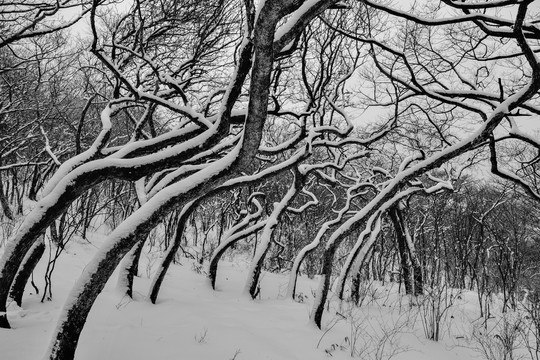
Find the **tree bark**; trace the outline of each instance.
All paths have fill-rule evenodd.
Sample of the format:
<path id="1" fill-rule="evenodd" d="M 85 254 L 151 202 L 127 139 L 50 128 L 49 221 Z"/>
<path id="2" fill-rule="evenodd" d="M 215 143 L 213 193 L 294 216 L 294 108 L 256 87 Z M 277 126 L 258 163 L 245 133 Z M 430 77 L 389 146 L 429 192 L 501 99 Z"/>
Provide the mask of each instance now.
<path id="1" fill-rule="evenodd" d="M 156 274 L 153 279 L 148 297 L 151 302 L 155 304 L 163 281 L 171 263 L 172 263 L 181 244 L 182 236 L 188 218 L 196 207 L 196 204 L 192 203 L 186 205 L 178 218 L 178 221 L 174 239 L 167 249 L 165 254 Z"/>
<path id="2" fill-rule="evenodd" d="M 334 265 L 334 256 L 340 242 L 333 242 L 331 245 L 326 247 L 323 257 L 323 262 L 321 274 L 321 278 L 317 292 L 317 295 L 313 307 L 312 316 L 312 320 L 320 330 L 322 325 L 322 316 L 324 311 L 324 307 L 328 296 L 328 292 L 330 287 L 330 282 L 332 274 L 332 269 Z"/>
<path id="3" fill-rule="evenodd" d="M 9 297 L 13 299 L 18 306 L 21 306 L 25 287 L 35 267 L 41 258 L 45 250 L 45 245 L 43 235 L 40 240 L 34 244 L 23 261 L 23 262 L 14 280 L 10 293 Z"/>
<path id="4" fill-rule="evenodd" d="M 404 283 L 405 289 L 406 294 L 412 295 L 414 291 L 413 286 L 411 272 L 411 263 L 405 233 L 403 226 L 402 219 L 398 214 L 400 210 L 396 207 L 400 205 L 394 205 L 388 212 L 390 218 L 393 224 L 396 236 L 397 245 L 399 254 L 402 273 L 402 279 Z"/>
<path id="5" fill-rule="evenodd" d="M 248 273 L 248 277 L 244 291 L 249 294 L 253 300 L 258 292 L 260 274 L 265 258 L 270 248 L 274 231 L 279 222 L 279 220 L 297 193 L 303 187 L 303 178 L 300 173 L 296 170 L 293 178 L 293 182 L 288 191 L 279 203 L 274 204 L 274 208 L 267 221 L 262 233 L 259 249 L 255 255 Z"/>
<path id="6" fill-rule="evenodd" d="M 4 214 L 8 219 L 12 221 L 14 220 L 14 216 L 9 204 L 9 202 L 6 195 L 4 190 L 3 185 L 2 177 L 0 175 L 0 205 L 2 208 Z"/>
<path id="7" fill-rule="evenodd" d="M 219 247 L 215 250 L 210 261 L 209 268 L 209 276 L 211 287 L 215 290 L 217 275 L 219 261 L 220 261 L 223 254 L 237 242 L 258 231 L 264 227 L 265 223 L 264 221 L 257 223 L 246 229 L 242 230 L 243 227 L 238 229 L 225 239 L 221 243 Z M 258 216 L 254 218 L 258 218 Z"/>
<path id="8" fill-rule="evenodd" d="M 57 328 L 46 358 L 58 360 L 63 360 L 74 359 L 74 357 L 80 334 L 86 321 L 89 312 L 95 300 L 104 287 L 110 276 L 122 258 L 134 245 L 138 241 L 145 238 L 148 234 L 151 228 L 150 226 L 143 226 L 134 232 L 122 237 L 110 246 L 107 246 L 97 254 L 94 261 L 88 265 L 84 276 L 75 287 L 68 298 L 73 300 L 65 304 L 60 321 Z"/>
<path id="9" fill-rule="evenodd" d="M 135 245 L 128 253 L 125 257 L 121 264 L 121 269 L 119 275 L 118 286 L 125 294 L 131 298 L 133 297 L 133 287 L 134 279 L 138 274 L 138 266 L 140 258 L 146 239 L 142 239 L 135 244 Z"/>
<path id="10" fill-rule="evenodd" d="M 9 323 L 5 314 L 9 292 L 16 273 L 25 256 L 35 241 L 70 205 L 74 201 L 81 196 L 84 192 L 108 178 L 121 178 L 135 181 L 144 175 L 178 163 L 182 159 L 188 158 L 199 152 L 204 147 L 213 145 L 221 137 L 219 132 L 213 133 L 206 138 L 205 142 L 193 147 L 178 155 L 162 158 L 155 162 L 144 164 L 135 170 L 129 167 L 116 166 L 105 160 L 100 162 L 104 155 L 100 153 L 108 138 L 108 130 L 104 129 L 91 149 L 65 162 L 50 180 L 44 190 L 44 196 L 27 217 L 14 238 L 10 240 L 0 261 L 0 328 L 10 328 Z M 138 149 L 124 155 L 131 158 Z M 106 110 L 111 108 L 106 108 L 101 116 L 107 116 Z M 141 146 L 148 152 L 147 147 Z"/>

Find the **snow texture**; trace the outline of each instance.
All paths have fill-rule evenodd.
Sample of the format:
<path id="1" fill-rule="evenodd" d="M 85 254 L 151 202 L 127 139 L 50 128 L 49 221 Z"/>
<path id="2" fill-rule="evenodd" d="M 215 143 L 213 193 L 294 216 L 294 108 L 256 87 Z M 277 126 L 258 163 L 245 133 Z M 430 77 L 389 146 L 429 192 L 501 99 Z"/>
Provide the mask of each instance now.
<path id="1" fill-rule="evenodd" d="M 409 305 L 407 299 L 396 293 L 397 285 L 387 286 L 372 284 L 375 296 L 365 300 L 366 305 L 360 308 L 331 302 L 323 332 L 308 324 L 307 315 L 313 299 L 311 293 L 316 286 L 317 279 L 299 278 L 298 293 L 302 295 L 303 304 L 279 299 L 287 282 L 287 276 L 265 273 L 261 280 L 261 300 L 256 302 L 245 299 L 242 295 L 247 263 L 240 261 L 222 263 L 222 270 L 218 276 L 221 291 L 211 291 L 204 275 L 193 272 L 188 259 L 182 259 L 182 264 L 172 265 L 163 287 L 161 300 L 158 305 L 149 304 L 143 296 L 151 281 L 146 278 L 136 278 L 133 301 L 116 290 L 114 279 L 110 280 L 94 306 L 82 335 L 76 355 L 77 360 L 107 360 L 188 359 L 193 360 L 232 359 L 237 352 L 236 360 L 250 359 L 298 360 L 350 359 L 351 346 L 346 339 L 356 339 L 357 351 L 364 347 L 373 350 L 388 329 L 399 329 L 387 346 L 400 350 L 394 360 L 454 360 L 473 359 L 479 356 L 469 338 L 472 332 L 471 319 L 477 318 L 476 293 L 462 292 L 461 299 L 452 310 L 442 341 L 438 343 L 425 340 L 420 322 L 416 322 L 418 307 Z M 14 329 L 1 329 L 0 344 L 3 360 L 40 359 L 47 346 L 62 304 L 68 295 L 70 286 L 107 238 L 102 232 L 88 235 L 92 243 L 73 241 L 59 260 L 55 271 L 53 301 L 42 303 L 29 286 L 26 291 L 22 309 L 12 305 L 9 310 Z M 36 271 L 35 278 L 39 286 L 47 264 L 43 258 Z M 144 262 L 140 266 L 152 269 L 152 263 Z M 361 325 L 357 332 L 352 330 Z"/>

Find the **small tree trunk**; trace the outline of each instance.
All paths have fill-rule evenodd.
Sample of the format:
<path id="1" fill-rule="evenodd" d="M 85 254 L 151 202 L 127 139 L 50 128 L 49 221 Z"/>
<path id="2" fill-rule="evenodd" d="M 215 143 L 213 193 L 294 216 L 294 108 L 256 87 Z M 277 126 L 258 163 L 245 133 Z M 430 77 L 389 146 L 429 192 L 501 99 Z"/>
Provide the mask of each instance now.
<path id="1" fill-rule="evenodd" d="M 258 231 L 264 227 L 265 222 L 260 222 L 256 224 L 243 231 L 237 230 L 239 231 L 234 232 L 225 238 L 215 250 L 210 260 L 209 267 L 209 277 L 212 288 L 215 290 L 215 285 L 217 277 L 218 264 L 223 254 L 237 242 Z"/>
<path id="2" fill-rule="evenodd" d="M 414 295 L 422 295 L 424 289 L 423 270 L 421 262 L 416 251 L 412 237 L 409 230 L 409 227 L 404 217 L 403 211 L 398 206 L 398 211 L 397 215 L 404 231 L 405 238 L 411 267 L 412 267 L 413 275 Z"/>
<path id="3" fill-rule="evenodd" d="M 123 260 L 120 266 L 121 268 L 119 275 L 118 284 L 118 288 L 131 298 L 133 297 L 133 285 L 134 277 L 138 275 L 138 266 L 143 247 L 145 243 L 145 239 L 141 239 L 128 253 Z"/>
<path id="4" fill-rule="evenodd" d="M 258 290 L 260 275 L 265 258 L 270 248 L 273 235 L 275 229 L 278 224 L 281 217 L 286 210 L 289 204 L 303 185 L 303 178 L 299 173 L 295 173 L 293 180 L 293 183 L 283 198 L 279 203 L 274 204 L 274 208 L 267 221 L 261 236 L 260 246 L 253 259 L 244 291 L 250 294 L 251 298 L 254 299 Z"/>
<path id="5" fill-rule="evenodd" d="M 38 185 L 40 172 L 39 174 L 39 165 L 35 164 L 34 169 L 30 186 L 28 194 L 28 198 L 31 200 L 36 201 L 37 199 L 37 194 L 39 186 Z"/>
<path id="6" fill-rule="evenodd" d="M 15 278 L 9 295 L 15 302 L 19 306 L 21 306 L 22 302 L 23 295 L 25 287 L 35 267 L 41 258 L 45 250 L 44 236 L 42 236 L 40 240 L 34 244 L 26 256 Z"/>
<path id="7" fill-rule="evenodd" d="M 215 290 L 215 285 L 217 276 L 218 264 L 223 254 L 238 241 L 245 238 L 250 235 L 257 232 L 265 226 L 266 222 L 263 221 L 246 228 L 250 222 L 258 220 L 261 216 L 263 211 L 263 208 L 257 197 L 263 195 L 262 193 L 253 193 L 249 200 L 253 204 L 254 211 L 248 214 L 240 221 L 227 230 L 222 239 L 212 255 L 209 264 L 209 277 L 212 288 Z"/>
<path id="8" fill-rule="evenodd" d="M 314 301 L 312 313 L 312 320 L 320 330 L 322 325 L 322 317 L 330 286 L 330 282 L 331 278 L 334 259 L 334 255 L 336 251 L 339 244 L 334 242 L 327 246 L 323 256 L 323 261 L 321 278 L 317 292 L 316 297 Z"/>
<path id="9" fill-rule="evenodd" d="M 301 265 L 305 258 L 319 246 L 324 235 L 330 228 L 330 226 L 338 222 L 340 218 L 338 216 L 336 219 L 326 222 L 322 225 L 315 237 L 311 243 L 303 247 L 296 257 L 291 269 L 286 297 L 294 300 L 295 295 L 298 275 Z"/>
<path id="10" fill-rule="evenodd" d="M 315 239 L 317 240 L 315 243 L 313 242 L 302 249 L 295 259 L 289 276 L 289 280 L 286 298 L 293 299 L 295 298 L 296 287 L 298 279 L 298 275 L 301 265 L 303 261 L 309 254 L 315 250 L 315 249 L 320 243 L 319 239 Z"/>
<path id="11" fill-rule="evenodd" d="M 361 276 L 362 266 L 360 266 L 357 271 L 352 278 L 351 283 L 351 299 L 354 304 L 358 305 L 360 300 L 360 293 L 359 295 L 360 290 Z"/>
<path id="12" fill-rule="evenodd" d="M 343 300 L 344 291 L 346 279 L 354 264 L 358 261 L 355 260 L 360 256 L 358 263 L 362 264 L 366 255 L 372 247 L 377 238 L 381 228 L 381 220 L 380 213 L 378 212 L 371 216 L 366 225 L 366 229 L 361 233 L 355 245 L 349 254 L 341 270 L 340 275 L 336 283 L 336 292 L 340 300 Z"/>
<path id="13" fill-rule="evenodd" d="M 12 221 L 14 220 L 14 216 L 9 204 L 9 202 L 6 196 L 3 186 L 3 182 L 1 176 L 0 177 L 0 205 L 2 208 L 4 214 L 8 219 Z"/>
<path id="14" fill-rule="evenodd" d="M 417 257 L 411 257 L 411 262 L 413 270 L 414 293 L 415 296 L 422 295 L 423 295 L 424 291 L 423 280 L 423 271 L 421 265 L 418 260 Z"/>
<path id="15" fill-rule="evenodd" d="M 396 205 L 391 208 L 388 212 L 390 218 L 394 226 L 400 259 L 401 266 L 402 272 L 402 276 L 405 287 L 405 292 L 409 295 L 413 294 L 413 286 L 411 272 L 411 268 L 408 249 L 407 248 L 407 242 L 403 226 L 402 219 L 399 215 L 399 210 Z"/>
<path id="16" fill-rule="evenodd" d="M 44 228 L 39 227 L 37 228 L 33 227 L 23 233 L 25 235 L 20 242 L 12 246 L 7 247 L 0 261 L 0 328 L 11 328 L 6 313 L 8 299 L 10 290 L 17 273 L 26 255 L 37 238 L 43 234 Z"/>
<path id="17" fill-rule="evenodd" d="M 196 202 L 192 202 L 185 206 L 182 212 L 178 218 L 178 222 L 174 239 L 169 245 L 158 269 L 152 281 L 148 298 L 154 304 L 156 303 L 160 288 L 170 265 L 172 263 L 181 244 L 182 237 L 188 218 L 196 207 Z"/>

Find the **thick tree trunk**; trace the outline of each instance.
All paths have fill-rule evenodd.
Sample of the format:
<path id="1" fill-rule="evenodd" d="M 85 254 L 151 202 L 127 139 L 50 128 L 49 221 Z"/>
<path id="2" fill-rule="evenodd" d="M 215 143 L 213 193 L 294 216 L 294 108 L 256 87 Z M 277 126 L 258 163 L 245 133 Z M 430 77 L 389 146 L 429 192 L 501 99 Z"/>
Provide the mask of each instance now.
<path id="1" fill-rule="evenodd" d="M 87 267 L 83 276 L 68 297 L 71 301 L 65 304 L 60 321 L 57 328 L 46 358 L 58 360 L 73 360 L 80 335 L 89 312 L 95 300 L 104 287 L 111 274 L 128 251 L 139 241 L 147 237 L 151 227 L 139 229 L 101 249 L 94 259 Z"/>
<path id="2" fill-rule="evenodd" d="M 222 126 L 229 128 L 225 119 L 217 129 L 209 129 L 209 135 L 199 135 L 201 131 L 183 133 L 176 137 L 171 137 L 164 141 L 179 141 L 195 134 L 201 137 L 201 142 L 185 151 L 161 158 L 157 161 L 144 163 L 135 170 L 131 167 L 116 166 L 108 161 L 99 162 L 103 156 L 100 152 L 107 141 L 110 128 L 104 128 L 91 148 L 87 151 L 65 162 L 50 180 L 44 190 L 44 196 L 27 217 L 14 238 L 9 241 L 0 260 L 0 328 L 10 328 L 5 313 L 9 291 L 17 271 L 28 251 L 35 241 L 70 205 L 74 201 L 86 191 L 97 184 L 108 178 L 120 178 L 128 180 L 136 180 L 148 173 L 152 173 L 175 164 L 184 159 L 189 158 L 203 149 L 216 143 L 221 137 L 220 130 Z M 143 146 L 139 148 L 135 147 L 124 151 L 120 150 L 115 155 L 127 157 L 143 156 L 153 149 L 152 145 Z M 110 106 L 102 112 L 102 119 L 110 116 Z M 223 116 L 228 119 L 230 113 Z M 242 69 L 247 73 L 249 69 Z M 176 142 L 168 144 L 174 146 Z"/>
<path id="3" fill-rule="evenodd" d="M 17 272 L 24 258 L 38 237 L 43 234 L 47 227 L 54 223 L 55 219 L 62 214 L 73 201 L 91 186 L 100 180 L 89 176 L 85 178 L 88 182 L 77 187 L 71 186 L 59 196 L 55 194 L 50 194 L 52 206 L 47 207 L 38 203 L 30 215 L 27 216 L 15 238 L 9 241 L 0 262 L 0 327 L 9 328 L 9 323 L 5 317 L 6 307 L 10 289 Z"/>
<path id="4" fill-rule="evenodd" d="M 223 101 L 222 112 L 218 117 L 224 121 L 217 126 L 228 129 L 229 123 L 221 118 L 229 118 L 232 106 L 238 97 L 248 71 L 251 59 L 254 58 L 253 69 L 251 73 L 250 96 L 242 140 L 226 156 L 196 173 L 196 179 L 188 177 L 168 187 L 166 191 L 159 192 L 118 226 L 109 237 L 107 244 L 87 267 L 86 271 L 68 298 L 72 300 L 66 304 L 60 317 L 60 322 L 54 334 L 46 358 L 53 360 L 69 360 L 73 359 L 80 334 L 92 305 L 116 266 L 125 254 L 141 239 L 169 212 L 179 203 L 186 203 L 203 196 L 231 177 L 254 167 L 254 160 L 260 145 L 262 133 L 267 116 L 270 78 L 273 62 L 273 46 L 275 29 L 279 20 L 297 8 L 301 4 L 294 1 L 265 2 L 261 7 L 254 32 L 255 54 L 251 53 L 249 46 L 245 46 L 241 52 L 240 63 Z M 198 143 L 196 149 L 202 151 L 202 144 Z M 235 186 L 233 181 L 227 186 Z"/>
<path id="5" fill-rule="evenodd" d="M 14 300 L 17 305 L 21 307 L 25 287 L 31 275 L 37 264 L 41 258 L 45 250 L 44 236 L 42 236 L 40 240 L 34 244 L 23 261 L 23 262 L 14 280 L 10 293 L 9 297 Z"/>
<path id="6" fill-rule="evenodd" d="M 58 326 L 54 333 L 51 345 L 45 358 L 52 360 L 73 360 L 79 338 L 90 309 L 116 267 L 129 250 L 139 241 L 143 241 L 154 227 L 179 203 L 188 202 L 207 194 L 227 180 L 227 176 L 231 176 L 238 153 L 239 143 L 233 150 L 215 164 L 200 171 L 198 181 L 194 182 L 186 179 L 169 187 L 169 191 L 158 193 L 121 223 L 110 235 L 106 245 L 101 249 L 88 266 L 68 298 L 72 300 L 64 305 Z"/>

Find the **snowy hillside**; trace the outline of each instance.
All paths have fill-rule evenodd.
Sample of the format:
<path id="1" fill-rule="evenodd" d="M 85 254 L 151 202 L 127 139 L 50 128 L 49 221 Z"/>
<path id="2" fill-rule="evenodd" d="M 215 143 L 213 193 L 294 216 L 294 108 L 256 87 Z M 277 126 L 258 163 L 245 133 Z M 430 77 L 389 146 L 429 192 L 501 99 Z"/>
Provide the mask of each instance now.
<path id="1" fill-rule="evenodd" d="M 104 360 L 171 359 L 272 359 L 279 360 L 302 359 L 352 358 L 367 359 L 436 359 L 440 360 L 481 358 L 480 343 L 472 339 L 474 321 L 478 320 L 475 293 L 460 293 L 441 323 L 442 340 L 438 342 L 426 340 L 422 324 L 425 307 L 411 304 L 411 299 L 397 294 L 397 286 L 366 284 L 363 305 L 358 307 L 345 303 L 340 306 L 336 301 L 332 301 L 324 318 L 324 327 L 322 331 L 313 326 L 309 321 L 310 304 L 317 281 L 301 277 L 299 285 L 299 297 L 303 302 L 293 302 L 280 299 L 286 289 L 288 276 L 265 273 L 262 279 L 264 286 L 259 300 L 253 301 L 241 295 L 245 279 L 243 271 L 249 264 L 238 261 L 221 265 L 218 281 L 218 291 L 211 290 L 207 278 L 191 260 L 184 259 L 172 267 L 165 281 L 162 293 L 156 306 L 145 300 L 150 275 L 156 262 L 149 254 L 143 256 L 140 272 L 142 276 L 136 280 L 134 301 L 121 295 L 116 289 L 116 275 L 110 281 L 93 308 L 78 347 L 76 358 L 80 360 L 100 359 Z M 59 259 L 53 280 L 53 300 L 40 303 L 40 297 L 28 286 L 22 310 L 11 303 L 9 314 L 14 330 L 1 329 L 0 344 L 2 359 L 11 360 L 40 359 L 47 347 L 60 310 L 69 289 L 100 244 L 101 238 L 95 234 L 91 243 L 73 242 Z M 39 287 L 47 258 L 44 257 L 34 278 Z"/>

